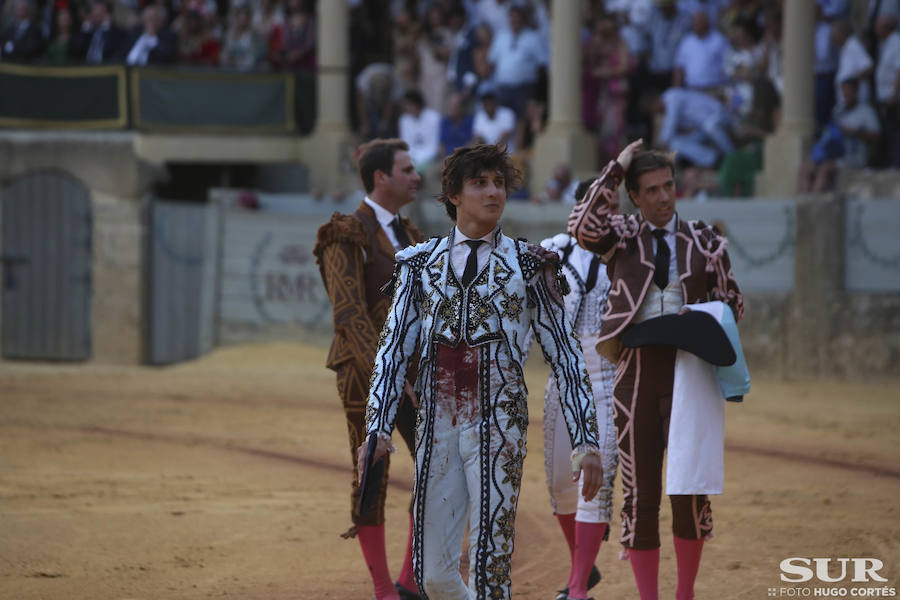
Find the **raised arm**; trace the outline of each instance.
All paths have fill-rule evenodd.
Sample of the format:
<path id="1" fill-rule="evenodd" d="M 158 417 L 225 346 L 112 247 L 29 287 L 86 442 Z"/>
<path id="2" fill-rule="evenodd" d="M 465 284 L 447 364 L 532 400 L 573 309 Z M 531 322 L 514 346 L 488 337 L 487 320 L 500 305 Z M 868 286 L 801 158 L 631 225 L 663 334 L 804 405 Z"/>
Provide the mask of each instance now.
<path id="1" fill-rule="evenodd" d="M 612 226 L 609 199 L 616 193 L 634 154 L 643 143 L 640 139 L 626 146 L 615 161 L 611 161 L 603 170 L 580 202 L 576 203 L 568 220 L 567 230 L 577 241 L 580 246 L 603 256 L 612 249 L 618 241 L 620 236 L 618 229 Z"/>

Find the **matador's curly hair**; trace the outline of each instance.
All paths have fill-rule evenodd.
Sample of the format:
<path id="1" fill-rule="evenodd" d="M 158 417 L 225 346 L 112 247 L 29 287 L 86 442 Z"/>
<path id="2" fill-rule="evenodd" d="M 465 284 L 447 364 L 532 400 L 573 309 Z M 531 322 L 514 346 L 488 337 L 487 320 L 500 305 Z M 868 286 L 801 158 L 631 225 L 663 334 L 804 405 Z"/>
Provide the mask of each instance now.
<path id="1" fill-rule="evenodd" d="M 461 193 L 466 180 L 477 177 L 485 171 L 501 174 L 504 178 L 507 197 L 520 185 L 522 175 L 519 169 L 514 165 L 505 145 L 485 144 L 476 144 L 458 148 L 444 160 L 441 177 L 442 191 L 437 197 L 438 201 L 443 203 L 449 217 L 456 222 L 456 206 L 450 202 L 450 198 Z"/>

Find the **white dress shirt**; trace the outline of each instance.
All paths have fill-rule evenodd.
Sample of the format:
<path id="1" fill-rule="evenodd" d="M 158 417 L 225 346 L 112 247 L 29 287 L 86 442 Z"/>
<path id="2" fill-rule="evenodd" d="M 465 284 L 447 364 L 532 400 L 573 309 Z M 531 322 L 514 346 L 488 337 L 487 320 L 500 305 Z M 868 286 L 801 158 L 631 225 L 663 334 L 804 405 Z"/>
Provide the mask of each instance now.
<path id="1" fill-rule="evenodd" d="M 409 154 L 415 166 L 427 165 L 437 158 L 440 140 L 440 129 L 441 117 L 438 112 L 425 106 L 417 116 L 404 112 L 399 119 L 398 126 L 400 138 L 404 140 L 410 147 Z"/>
<path id="2" fill-rule="evenodd" d="M 470 238 L 461 232 L 457 226 L 454 229 L 453 245 L 451 249 L 451 264 L 457 279 L 461 282 L 465 270 L 465 266 L 469 256 L 470 248 L 465 242 L 474 238 Z M 486 235 L 478 239 L 483 240 L 485 243 L 480 244 L 477 251 L 477 266 L 476 277 L 488 262 L 490 254 L 493 249 L 494 233 L 494 229 Z"/>
<path id="3" fill-rule="evenodd" d="M 684 70 L 684 87 L 703 89 L 715 87 L 724 84 L 726 80 L 724 70 L 725 53 L 729 46 L 726 38 L 718 31 L 713 29 L 709 31 L 705 37 L 701 38 L 694 33 L 688 34 L 681 42 L 677 50 L 675 66 Z"/>
<path id="4" fill-rule="evenodd" d="M 845 80 L 859 77 L 865 71 L 873 67 L 874 63 L 862 44 L 854 35 L 847 39 L 839 54 L 837 73 L 835 79 L 835 88 L 838 104 L 843 104 L 843 96 L 841 92 L 841 85 Z M 860 102 L 871 102 L 871 90 L 867 79 L 860 79 L 858 97 Z"/>
<path id="5" fill-rule="evenodd" d="M 673 314 L 679 312 L 684 303 L 677 265 L 677 261 L 675 244 L 676 238 L 675 232 L 676 216 L 671 219 L 663 228 L 666 232 L 664 238 L 670 250 L 669 275 L 667 286 L 661 290 L 655 283 L 651 282 L 640 307 L 632 322 L 639 323 L 648 319 L 668 314 Z M 652 242 L 653 257 L 655 257 L 658 242 L 653 235 Z M 653 227 L 653 231 L 659 228 Z"/>
<path id="6" fill-rule="evenodd" d="M 363 201 L 373 209 L 377 220 L 393 246 L 398 252 L 401 248 L 400 244 L 390 224 L 398 215 L 392 213 L 366 196 Z"/>

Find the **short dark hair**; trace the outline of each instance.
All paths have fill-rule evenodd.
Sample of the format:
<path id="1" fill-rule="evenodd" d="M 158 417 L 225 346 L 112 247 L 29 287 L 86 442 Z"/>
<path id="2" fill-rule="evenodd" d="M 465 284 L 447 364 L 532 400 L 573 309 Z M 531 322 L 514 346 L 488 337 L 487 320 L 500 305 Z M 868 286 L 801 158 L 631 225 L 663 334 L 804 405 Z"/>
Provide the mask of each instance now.
<path id="1" fill-rule="evenodd" d="M 672 155 L 655 149 L 638 151 L 633 157 L 628 169 L 625 174 L 625 185 L 628 192 L 639 192 L 639 177 L 646 173 L 664 168 L 669 168 L 674 178 L 675 168 Z"/>
<path id="2" fill-rule="evenodd" d="M 589 187 L 595 182 L 597 178 L 596 176 L 580 181 L 574 193 L 574 198 L 576 202 L 580 202 L 585 195 Z"/>
<path id="3" fill-rule="evenodd" d="M 390 175 L 393 169 L 395 153 L 399 151 L 409 151 L 409 145 L 404 141 L 398 138 L 374 139 L 360 146 L 359 151 L 358 166 L 362 182 L 367 194 L 374 190 L 374 173 L 379 170 Z"/>
<path id="4" fill-rule="evenodd" d="M 444 160 L 441 178 L 442 191 L 436 199 L 443 203 L 449 217 L 456 222 L 456 206 L 451 203 L 450 198 L 461 193 L 466 180 L 474 178 L 486 171 L 500 173 L 504 177 L 507 196 L 518 187 L 521 181 L 521 172 L 513 163 L 505 145 L 487 144 L 475 144 L 467 146 L 460 147 Z"/>
<path id="5" fill-rule="evenodd" d="M 414 104 L 420 108 L 424 107 L 425 103 L 423 94 L 417 89 L 409 89 L 404 95 L 404 101 L 410 102 Z"/>

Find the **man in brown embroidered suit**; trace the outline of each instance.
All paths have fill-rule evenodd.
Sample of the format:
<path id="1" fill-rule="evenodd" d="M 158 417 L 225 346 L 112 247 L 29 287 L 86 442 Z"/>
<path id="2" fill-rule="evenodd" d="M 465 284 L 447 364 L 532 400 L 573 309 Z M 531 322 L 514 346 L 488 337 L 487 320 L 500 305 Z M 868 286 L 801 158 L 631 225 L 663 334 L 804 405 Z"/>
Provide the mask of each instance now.
<path id="1" fill-rule="evenodd" d="M 326 289 L 333 305 L 334 339 L 325 366 L 337 372 L 337 385 L 346 415 L 352 464 L 356 468 L 356 450 L 365 438 L 365 407 L 378 339 L 392 300 L 379 290 L 392 278 L 396 252 L 424 239 L 409 220 L 398 215 L 399 209 L 414 200 L 421 180 L 410 158 L 408 145 L 400 139 L 378 140 L 363 145 L 359 157 L 359 171 L 367 195 L 354 213 L 347 215 L 335 213 L 330 221 L 319 229 L 314 251 Z M 366 563 L 372 576 L 377 600 L 396 600 L 400 598 L 418 598 L 412 567 L 411 543 L 412 521 L 406 556 L 396 585 L 390 576 L 387 564 L 384 531 L 384 511 L 387 477 L 383 478 L 376 507 L 362 516 L 357 513 L 360 490 L 354 475 L 351 496 L 351 515 L 354 525 L 348 536 L 358 535 Z M 414 396 L 409 380 L 398 413 L 398 429 L 412 454 L 414 450 L 415 422 Z"/>
<path id="2" fill-rule="evenodd" d="M 635 348 L 622 348 L 621 337 L 628 328 L 661 315 L 683 312 L 685 305 L 712 300 L 725 302 L 739 320 L 743 312 L 743 300 L 731 269 L 724 239 L 703 223 L 680 220 L 675 211 L 674 165 L 668 155 L 653 151 L 640 151 L 641 140 L 631 144 L 604 169 L 583 200 L 574 207 L 567 228 L 582 247 L 602 255 L 612 285 L 599 336 L 598 351 L 617 362 L 614 409 L 624 493 L 622 537 L 642 600 L 656 600 L 660 545 L 658 517 L 661 492 L 662 459 L 667 443 L 672 401 L 675 349 L 669 346 L 654 345 Z M 670 496 L 678 574 L 677 600 L 691 599 L 704 539 L 711 533 L 712 523 L 709 501 L 705 494 Z M 612 215 L 608 203 L 624 178 L 628 195 L 641 214 L 634 216 Z"/>

